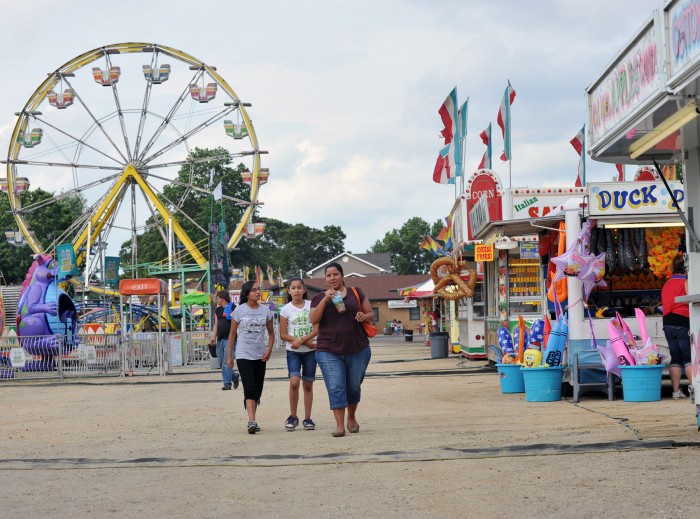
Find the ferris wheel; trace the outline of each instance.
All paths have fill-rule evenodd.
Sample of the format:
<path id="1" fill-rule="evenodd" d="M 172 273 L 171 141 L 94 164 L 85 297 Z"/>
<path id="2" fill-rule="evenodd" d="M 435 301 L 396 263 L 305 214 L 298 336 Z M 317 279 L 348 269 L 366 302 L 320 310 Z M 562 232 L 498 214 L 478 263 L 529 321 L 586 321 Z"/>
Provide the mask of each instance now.
<path id="1" fill-rule="evenodd" d="M 135 236 L 146 228 L 146 221 L 157 222 L 164 241 L 174 234 L 196 263 L 203 265 L 208 262 L 200 249 L 208 233 L 184 209 L 187 197 L 211 192 L 216 184 L 203 187 L 192 180 L 195 167 L 218 157 L 198 157 L 195 148 L 223 148 L 228 152 L 222 159 L 240 160 L 247 168 L 243 173 L 243 181 L 250 186 L 249 198 L 239 199 L 223 194 L 223 199 L 243 207 L 242 215 L 227 245 L 230 250 L 243 238 L 262 234 L 263 226 L 250 221 L 258 201 L 259 186 L 266 182 L 269 172 L 261 167 L 258 142 L 247 108 L 214 67 L 179 50 L 161 45 L 144 43 L 120 43 L 97 48 L 74 58 L 50 74 L 31 96 L 18 115 L 7 154 L 7 179 L 0 182 L 2 189 L 7 192 L 19 231 L 5 233 L 17 244 L 28 243 L 36 253 L 52 253 L 59 244 L 71 242 L 79 264 L 85 261 L 85 251 L 92 244 L 128 235 L 135 247 Z M 59 235 L 47 238 L 33 233 L 27 218 L 33 211 L 74 195 L 81 195 L 87 203 L 87 211 Z M 58 193 L 49 200 L 23 205 L 22 196 L 32 182 Z M 170 200 L 163 193 L 163 186 L 177 184 L 184 194 L 176 200 Z M 179 223 L 187 219 L 203 232 L 201 236 L 189 236 Z M 188 168 L 190 173 L 186 179 L 177 173 Z"/>

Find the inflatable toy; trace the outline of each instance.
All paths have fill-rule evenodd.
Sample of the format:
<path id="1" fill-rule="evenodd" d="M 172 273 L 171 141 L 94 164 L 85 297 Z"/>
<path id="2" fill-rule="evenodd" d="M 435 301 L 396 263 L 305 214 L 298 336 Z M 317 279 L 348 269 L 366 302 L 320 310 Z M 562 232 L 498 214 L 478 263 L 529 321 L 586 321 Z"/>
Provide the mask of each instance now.
<path id="1" fill-rule="evenodd" d="M 563 354 L 565 348 L 568 332 L 568 323 L 560 305 L 557 299 L 555 299 L 555 309 L 557 317 L 556 321 L 552 326 L 543 357 L 544 364 L 551 366 L 561 366 Z"/>
<path id="2" fill-rule="evenodd" d="M 608 286 L 603 279 L 605 272 L 605 253 L 602 253 L 596 257 L 589 263 L 586 271 L 582 273 L 579 277 L 583 285 L 584 301 L 587 301 L 592 289 L 599 286 L 602 287 Z"/>
<path id="3" fill-rule="evenodd" d="M 542 355 L 541 351 L 534 349 L 528 349 L 524 351 L 523 361 L 523 365 L 528 368 L 535 367 L 539 367 L 542 362 Z"/>
<path id="4" fill-rule="evenodd" d="M 522 364 L 525 350 L 528 346 L 530 341 L 529 330 L 522 316 L 518 316 L 518 324 L 514 330 L 513 335 L 513 340 L 514 344 L 517 344 L 517 362 Z"/>
<path id="5" fill-rule="evenodd" d="M 596 345 L 596 348 L 600 354 L 602 358 L 604 366 L 607 372 L 612 373 L 621 378 L 621 371 L 618 364 L 618 358 L 617 354 L 611 344 L 611 340 L 608 340 L 605 346 Z"/>
<path id="6" fill-rule="evenodd" d="M 544 341 L 545 323 L 542 319 L 537 319 L 532 323 L 530 330 L 530 340 L 529 344 L 533 347 L 541 350 L 542 345 Z"/>
<path id="7" fill-rule="evenodd" d="M 618 359 L 618 364 L 626 366 L 632 365 L 636 365 L 634 358 L 630 353 L 630 348 L 637 348 L 633 336 L 629 328 L 618 312 L 615 317 L 610 319 L 608 323 L 608 327 L 611 345 L 615 352 Z"/>
<path id="8" fill-rule="evenodd" d="M 504 326 L 498 329 L 497 336 L 500 348 L 504 356 L 515 352 L 513 344 L 513 340 L 510 332 L 507 327 Z"/>
<path id="9" fill-rule="evenodd" d="M 76 308 L 70 296 L 59 287 L 57 278 L 58 270 L 51 256 L 40 254 L 35 256 L 35 260 L 28 271 L 20 293 L 17 311 L 17 334 L 20 339 L 20 343 L 27 353 L 45 357 L 41 369 L 46 369 L 45 364 L 53 364 L 48 358 L 57 355 L 61 344 L 57 335 L 63 335 L 63 354 L 71 351 L 78 345 Z"/>
<path id="10" fill-rule="evenodd" d="M 542 352 L 546 349 L 551 332 L 552 328 L 548 313 L 546 313 L 544 318 L 543 335 Z"/>
<path id="11" fill-rule="evenodd" d="M 567 300 L 568 296 L 568 282 L 564 279 L 553 281 L 557 273 L 556 271 L 557 263 L 552 261 L 554 258 L 554 252 L 552 249 L 548 269 L 548 282 L 549 280 L 548 298 L 550 302 L 554 302 L 555 292 L 559 302 Z M 562 257 L 565 253 L 565 226 L 564 222 L 560 222 L 559 229 L 559 233 L 557 249 L 557 257 Z"/>

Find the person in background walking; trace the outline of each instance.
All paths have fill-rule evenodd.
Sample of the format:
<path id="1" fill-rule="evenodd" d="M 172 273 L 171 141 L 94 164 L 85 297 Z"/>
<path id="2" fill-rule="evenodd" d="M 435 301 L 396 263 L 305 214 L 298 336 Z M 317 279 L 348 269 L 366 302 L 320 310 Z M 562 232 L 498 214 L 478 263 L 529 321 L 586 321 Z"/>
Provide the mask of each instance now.
<path id="1" fill-rule="evenodd" d="M 664 285 L 661 293 L 663 313 L 663 330 L 669 346 L 671 357 L 669 371 L 673 389 L 672 398 L 677 399 L 687 398 L 680 387 L 680 383 L 683 367 L 688 381 L 688 391 L 691 397 L 695 401 L 692 385 L 692 375 L 690 337 L 689 303 L 675 303 L 675 297 L 687 295 L 688 291 L 688 283 L 683 258 L 680 254 L 674 258 L 672 265 L 672 276 Z"/>
<path id="2" fill-rule="evenodd" d="M 214 314 L 214 325 L 212 334 L 211 343 L 216 346 L 216 353 L 218 364 L 221 370 L 223 382 L 222 390 L 230 390 L 239 386 L 239 379 L 238 375 L 232 368 L 227 365 L 226 358 L 226 350 L 231 324 L 231 313 L 235 307 L 230 301 L 229 293 L 225 290 L 217 291 L 216 298 L 216 306 Z M 225 314 L 228 306 L 229 315 Z M 234 343 L 234 355 L 235 353 L 235 341 Z"/>
<path id="3" fill-rule="evenodd" d="M 233 356 L 234 342 L 236 346 L 236 358 L 244 392 L 244 406 L 247 412 L 248 418 L 247 430 L 249 434 L 254 434 L 260 430 L 256 420 L 256 411 L 259 404 L 263 388 L 267 361 L 271 355 L 275 339 L 275 335 L 272 322 L 272 314 L 268 306 L 259 304 L 260 294 L 259 284 L 255 281 L 248 281 L 242 285 L 240 296 L 240 304 L 233 311 L 227 351 L 227 363 L 229 367 L 233 368 Z M 265 339 L 265 330 L 268 334 L 267 345 Z"/>
<path id="4" fill-rule="evenodd" d="M 290 409 L 290 414 L 285 423 L 285 428 L 292 431 L 300 424 L 297 412 L 299 397 L 300 380 L 303 388 L 304 404 L 304 418 L 302 425 L 305 430 L 315 430 L 315 424 L 311 418 L 311 412 L 313 400 L 313 385 L 317 366 L 315 353 L 317 330 L 310 322 L 310 304 L 302 278 L 292 277 L 287 287 L 288 303 L 280 310 L 280 338 L 285 341 L 287 364 L 290 381 L 289 393 Z"/>
<path id="5" fill-rule="evenodd" d="M 336 428 L 331 434 L 335 437 L 345 436 L 345 413 L 347 408 L 347 430 L 351 433 L 357 433 L 361 430 L 356 418 L 356 411 L 361 398 L 361 387 L 371 356 L 371 350 L 368 337 L 361 322 L 371 322 L 374 315 L 369 301 L 361 289 L 347 289 L 344 283 L 342 265 L 333 261 L 325 267 L 327 290 L 316 295 L 312 301 L 310 319 L 311 323 L 318 326 L 316 359 L 322 372 L 329 397 L 330 406 L 336 421 Z"/>

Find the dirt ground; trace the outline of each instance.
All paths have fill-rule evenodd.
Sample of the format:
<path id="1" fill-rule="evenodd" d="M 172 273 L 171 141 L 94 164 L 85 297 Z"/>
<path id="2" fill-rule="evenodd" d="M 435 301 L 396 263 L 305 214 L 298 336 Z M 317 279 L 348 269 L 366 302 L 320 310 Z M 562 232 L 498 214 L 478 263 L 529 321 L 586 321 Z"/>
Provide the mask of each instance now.
<path id="1" fill-rule="evenodd" d="M 620 389 L 611 403 L 602 394 L 588 393 L 575 405 L 569 396 L 557 402 L 527 403 L 524 394 L 501 394 L 498 377 L 482 361 L 461 363 L 459 358 L 430 359 L 430 351 L 419 339 L 409 344 L 400 338 L 377 337 L 358 415 L 361 432 L 332 439 L 333 422 L 323 381 L 317 380 L 313 413 L 318 430 L 287 432 L 282 425 L 289 413 L 284 351 L 276 351 L 269 364 L 266 385 L 258 415 L 261 433 L 248 435 L 241 389 L 224 392 L 216 372 L 120 379 L 92 379 L 64 384 L 0 382 L 0 517 L 286 517 L 377 518 L 550 517 L 565 518 L 628 517 L 694 517 L 700 465 L 700 439 L 691 402 L 672 400 L 667 380 L 661 402 L 624 403 Z"/>

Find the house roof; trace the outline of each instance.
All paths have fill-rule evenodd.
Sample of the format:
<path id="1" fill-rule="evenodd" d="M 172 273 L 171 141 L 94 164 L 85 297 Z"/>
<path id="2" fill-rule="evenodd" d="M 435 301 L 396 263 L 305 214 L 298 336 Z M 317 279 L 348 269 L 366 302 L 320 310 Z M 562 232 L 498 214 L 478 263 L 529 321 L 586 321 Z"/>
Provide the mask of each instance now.
<path id="1" fill-rule="evenodd" d="M 378 273 L 391 272 L 390 253 L 369 253 L 355 254 L 345 251 L 344 252 L 332 258 L 308 271 L 307 274 L 310 275 L 316 271 L 323 268 L 330 263 L 338 260 L 344 256 L 349 256 L 359 261 L 367 264 L 377 269 Z"/>
<path id="2" fill-rule="evenodd" d="M 411 275 L 402 275 L 388 274 L 377 276 L 368 276 L 363 278 L 355 277 L 346 280 L 349 287 L 356 287 L 361 289 L 371 301 L 381 301 L 402 299 L 402 296 L 398 295 L 397 289 L 426 282 L 431 276 L 427 274 Z M 320 291 L 326 290 L 325 279 L 312 278 L 303 280 L 308 288 Z"/>

